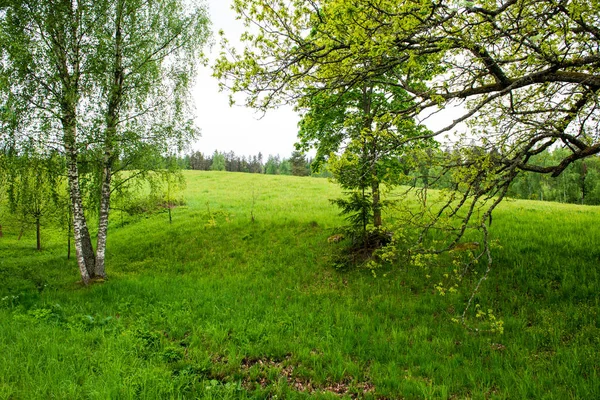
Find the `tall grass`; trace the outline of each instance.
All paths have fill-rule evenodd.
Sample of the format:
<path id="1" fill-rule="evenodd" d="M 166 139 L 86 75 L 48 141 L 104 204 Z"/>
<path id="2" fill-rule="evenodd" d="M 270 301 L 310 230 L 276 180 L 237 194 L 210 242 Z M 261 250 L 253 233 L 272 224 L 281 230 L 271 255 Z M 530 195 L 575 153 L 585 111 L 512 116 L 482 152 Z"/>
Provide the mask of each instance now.
<path id="1" fill-rule="evenodd" d="M 360 270 L 341 272 L 331 267 L 335 248 L 326 238 L 343 222 L 327 199 L 339 196 L 339 188 L 323 179 L 211 172 L 188 172 L 184 206 L 175 209 L 171 226 L 166 213 L 122 218 L 117 212 L 111 222 L 107 255 L 108 281 L 88 288 L 80 287 L 75 262 L 66 260 L 66 240 L 62 231 L 44 229 L 45 249 L 37 253 L 31 231 L 18 242 L 16 226 L 5 225 L 0 250 L 0 399 L 142 398 L 406 398 L 410 399 L 491 398 L 600 398 L 600 338 L 599 307 L 600 233 L 598 208 L 526 201 L 508 201 L 495 213 L 492 234 L 501 247 L 494 248 L 494 270 L 475 300 L 482 310 L 491 309 L 504 323 L 504 334 L 467 330 L 451 319 L 464 308 L 471 282 L 464 282 L 458 293 L 439 296 L 434 288 L 436 278 L 453 269 L 429 271 L 403 264 L 377 277 Z M 474 327 L 486 325 L 471 314 Z"/>

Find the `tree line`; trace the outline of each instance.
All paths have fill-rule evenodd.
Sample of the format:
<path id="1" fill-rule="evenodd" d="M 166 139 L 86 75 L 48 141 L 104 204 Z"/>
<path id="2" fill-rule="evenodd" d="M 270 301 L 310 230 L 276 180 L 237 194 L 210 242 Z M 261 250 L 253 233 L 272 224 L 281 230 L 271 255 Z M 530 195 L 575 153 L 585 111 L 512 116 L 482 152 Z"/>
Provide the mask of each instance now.
<path id="1" fill-rule="evenodd" d="M 590 205 L 600 205 L 600 158 L 595 156 L 582 160 L 577 160 L 570 165 L 557 178 L 547 175 L 524 172 L 516 176 L 510 186 L 506 196 L 513 198 Z M 239 172 L 266 174 L 323 177 L 332 177 L 337 170 L 335 164 L 319 163 L 316 158 L 308 158 L 299 151 L 294 151 L 289 159 L 278 156 L 269 155 L 265 161 L 262 153 L 252 156 L 238 156 L 233 151 L 225 152 L 216 151 L 209 155 L 196 151 L 177 158 L 179 168 L 189 170 Z M 444 189 L 452 187 L 450 180 L 435 180 L 439 175 L 441 168 L 435 169 L 425 163 L 408 162 L 406 158 L 398 157 L 389 160 L 404 169 L 406 177 L 397 182 L 418 188 L 429 187 L 437 189 Z M 560 148 L 545 150 L 536 157 L 535 163 L 544 166 L 553 165 L 564 158 L 566 151 Z M 449 160 L 453 157 L 449 150 L 441 156 Z"/>
<path id="2" fill-rule="evenodd" d="M 512 181 L 507 192 L 506 196 L 511 198 L 518 199 L 559 202 L 564 203 L 590 205 L 600 205 L 600 157 L 592 156 L 587 158 L 573 162 L 557 177 L 546 174 L 538 174 L 525 171 L 518 174 Z M 436 189 L 450 189 L 456 184 L 449 176 L 439 179 L 443 168 L 439 166 L 434 167 L 425 163 L 417 163 L 410 172 L 405 184 L 411 185 L 417 188 L 430 187 Z M 547 149 L 535 156 L 537 165 L 544 166 L 554 165 L 565 157 L 567 150 L 560 148 Z M 453 156 L 451 151 L 442 151 L 440 157 L 451 160 Z"/>
<path id="3" fill-rule="evenodd" d="M 570 164 L 559 176 L 555 177 L 546 174 L 524 173 L 517 176 L 513 181 L 507 194 L 509 197 L 567 203 L 593 205 L 600 205 L 600 159 L 597 155 L 583 159 L 577 160 Z M 545 167 L 554 165 L 565 157 L 567 150 L 559 148 L 552 150 L 546 150 L 536 156 L 538 165 Z"/>
<path id="4" fill-rule="evenodd" d="M 215 150 L 212 154 L 205 154 L 199 151 L 192 152 L 178 158 L 178 163 L 181 169 L 209 171 L 220 171 L 254 173 L 276 175 L 312 176 L 321 177 L 328 177 L 332 174 L 324 167 L 317 170 L 311 170 L 313 159 L 307 158 L 301 151 L 294 151 L 289 158 L 283 158 L 278 155 L 268 155 L 266 161 L 260 152 L 256 155 L 249 156 L 237 155 L 232 151 L 226 152 L 220 152 Z"/>

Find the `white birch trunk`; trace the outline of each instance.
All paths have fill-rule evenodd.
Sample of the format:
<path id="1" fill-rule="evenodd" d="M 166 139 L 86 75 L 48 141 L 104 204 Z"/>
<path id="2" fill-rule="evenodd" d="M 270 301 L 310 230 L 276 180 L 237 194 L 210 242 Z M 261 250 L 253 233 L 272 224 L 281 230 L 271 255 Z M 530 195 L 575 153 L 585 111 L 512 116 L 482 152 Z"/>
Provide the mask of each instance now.
<path id="1" fill-rule="evenodd" d="M 110 207 L 111 183 L 114 149 L 115 151 L 113 142 L 117 132 L 117 126 L 119 119 L 119 113 L 120 105 L 122 100 L 124 76 L 122 62 L 122 23 L 123 1 L 119 0 L 116 5 L 115 34 L 115 47 L 113 71 L 113 79 L 106 116 L 106 126 L 104 142 L 104 149 L 103 170 L 99 216 L 99 220 L 96 256 L 95 275 L 106 279 L 105 264 L 105 256 Z"/>
<path id="2" fill-rule="evenodd" d="M 67 172 L 73 213 L 73 222 L 74 240 L 76 251 L 76 257 L 82 280 L 85 285 L 88 285 L 92 277 L 86 262 L 85 252 L 83 243 L 85 234 L 84 233 L 87 229 L 85 218 L 83 211 L 79 183 L 76 148 L 69 146 L 66 148 L 68 160 L 68 168 Z"/>
<path id="3" fill-rule="evenodd" d="M 64 110 L 63 125 L 64 143 L 67 160 L 67 172 L 72 210 L 74 238 L 77 260 L 83 283 L 87 285 L 92 278 L 94 278 L 95 257 L 84 211 L 79 179 L 78 164 L 78 153 L 76 145 L 77 130 L 76 119 L 76 105 L 71 103 Z"/>
<path id="4" fill-rule="evenodd" d="M 99 277 L 106 278 L 105 265 L 105 259 L 107 235 L 110 206 L 110 200 L 111 190 L 110 186 L 111 182 L 111 175 L 110 160 L 108 156 L 105 156 L 105 166 L 103 170 L 103 178 L 102 182 L 99 215 L 99 220 L 96 255 L 95 275 Z"/>
<path id="5" fill-rule="evenodd" d="M 79 180 L 77 138 L 77 107 L 80 93 L 79 91 L 81 50 L 80 48 L 82 33 L 78 30 L 80 26 L 81 9 L 79 3 L 67 1 L 63 3 L 69 8 L 64 16 L 74 19 L 65 21 L 60 19 L 65 10 L 61 9 L 56 18 L 49 21 L 49 33 L 52 38 L 50 42 L 55 63 L 62 86 L 62 91 L 58 98 L 61 109 L 61 120 L 63 131 L 63 144 L 66 152 L 68 181 L 73 215 L 73 227 L 77 261 L 83 283 L 87 285 L 94 276 L 95 256 L 85 216 Z"/>

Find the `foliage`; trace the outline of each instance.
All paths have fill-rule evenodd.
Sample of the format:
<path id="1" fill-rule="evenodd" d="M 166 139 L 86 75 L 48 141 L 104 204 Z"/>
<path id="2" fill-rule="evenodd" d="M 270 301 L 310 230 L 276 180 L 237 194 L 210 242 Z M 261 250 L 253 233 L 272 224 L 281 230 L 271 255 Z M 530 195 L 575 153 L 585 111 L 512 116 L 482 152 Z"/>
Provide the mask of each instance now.
<path id="1" fill-rule="evenodd" d="M 127 223 L 137 220 L 142 216 L 146 216 L 159 212 L 166 212 L 169 217 L 169 222 L 172 223 L 172 209 L 185 204 L 185 200 L 181 197 L 181 192 L 185 189 L 186 183 L 175 157 L 168 157 L 154 165 L 151 171 L 129 171 L 125 174 L 117 187 L 118 189 L 113 193 L 114 201 L 111 208 L 120 212 L 119 218 L 122 226 L 126 223 L 123 212 L 128 215 Z"/>
<path id="2" fill-rule="evenodd" d="M 6 188 L 10 213 L 19 221 L 22 230 L 32 227 L 36 229 L 37 250 L 41 250 L 41 226 L 67 212 L 64 208 L 65 204 L 60 202 L 61 194 L 64 189 L 62 175 L 64 168 L 64 161 L 56 154 L 45 156 L 28 152 L 17 156 L 13 154 L 7 157 L 6 164 L 7 181 Z"/>
<path id="3" fill-rule="evenodd" d="M 279 154 L 274 157 L 270 154 L 264 167 L 265 174 L 273 175 L 277 175 L 281 174 L 281 163 L 286 162 L 285 158 L 283 161 L 279 158 Z M 286 168 L 284 165 L 283 172 L 288 172 L 288 173 L 281 175 L 289 175 L 291 174 L 284 168 Z"/>
<path id="4" fill-rule="evenodd" d="M 162 185 L 157 188 L 156 185 L 151 185 L 152 193 L 161 192 L 166 209 L 167 207 L 170 225 L 172 222 L 172 209 L 177 205 L 185 204 L 183 200 L 176 197 L 185 187 L 185 180 L 179 169 L 175 157 L 171 156 L 166 158 L 165 168 L 159 171 L 158 170 L 159 181 Z"/>
<path id="5" fill-rule="evenodd" d="M 292 167 L 291 162 L 287 159 L 283 159 L 280 164 L 279 167 L 279 173 L 282 175 L 292 175 Z"/>
<path id="6" fill-rule="evenodd" d="M 532 173 L 523 173 L 516 177 L 512 183 L 507 195 L 516 198 L 584 204 L 600 205 L 600 163 L 598 157 L 593 156 L 582 160 L 578 160 L 569 165 L 558 177 L 553 178 L 548 175 L 543 175 Z M 552 151 L 547 150 L 535 156 L 535 164 L 542 166 L 553 165 L 563 159 L 568 150 L 556 149 Z"/>
<path id="7" fill-rule="evenodd" d="M 210 167 L 211 170 L 216 171 L 225 171 L 225 159 L 224 155 L 215 150 L 215 151 L 212 158 L 212 163 Z"/>
<path id="8" fill-rule="evenodd" d="M 152 147 L 164 153 L 174 148 L 181 148 L 198 133 L 190 116 L 189 93 L 202 48 L 208 37 L 206 10 L 202 4 L 176 0 L 163 0 L 156 2 L 113 0 L 75 2 L 59 0 L 48 2 L 0 2 L 0 33 L 3 46 L 0 72 L 1 86 L 0 100 L 2 123 L 10 127 L 9 134 L 0 136 L 0 143 L 10 139 L 19 146 L 23 143 L 31 143 L 42 152 L 59 151 L 65 156 L 79 267 L 83 282 L 87 284 L 95 276 L 105 277 L 104 264 L 112 179 L 118 161 L 127 163 L 144 158 L 134 154 L 141 149 Z M 88 183 L 91 193 L 96 193 L 99 217 L 97 251 L 92 248 L 82 191 Z"/>
<path id="9" fill-rule="evenodd" d="M 293 175 L 293 171 L 292 158 L 282 158 L 278 155 L 269 155 L 266 162 L 263 165 L 262 158 L 262 154 L 255 155 L 246 157 L 237 155 L 232 151 L 228 152 L 221 152 L 215 151 L 212 156 L 203 154 L 202 152 L 196 151 L 188 155 L 178 158 L 178 163 L 184 166 L 189 158 L 189 169 L 195 170 L 208 171 L 212 170 L 214 154 L 218 154 L 217 164 L 221 169 L 223 163 L 225 171 L 234 172 L 261 173 L 277 175 Z M 307 160 L 305 156 L 298 154 L 295 161 L 296 169 L 296 173 L 302 176 L 306 175 L 326 177 L 332 176 L 325 169 L 319 172 L 311 171 L 310 166 L 314 161 L 310 159 Z"/>
<path id="10" fill-rule="evenodd" d="M 279 169 L 281 162 L 279 156 L 272 157 L 270 154 L 264 167 L 264 173 L 267 174 L 275 175 L 279 173 Z"/>
<path id="11" fill-rule="evenodd" d="M 299 105 L 303 111 L 303 117 L 300 123 L 300 148 L 308 149 L 314 147 L 318 150 L 313 166 L 317 168 L 326 161 L 334 178 L 346 192 L 346 198 L 334 200 L 351 226 L 344 228 L 346 236 L 352 238 L 351 245 L 346 251 L 359 253 L 360 257 L 350 256 L 362 262 L 375 250 L 390 243 L 392 234 L 383 222 L 382 215 L 388 203 L 381 200 L 382 185 L 389 189 L 403 182 L 403 178 L 409 168 L 405 159 L 412 146 L 397 146 L 397 139 L 423 135 L 428 132 L 410 119 L 399 119 L 392 121 L 377 118 L 385 112 L 401 112 L 411 106 L 410 97 L 406 91 L 399 88 L 387 94 L 379 83 L 371 83 L 359 89 L 350 87 L 332 93 L 323 92 L 309 98 L 301 99 Z"/>
<path id="12" fill-rule="evenodd" d="M 397 146 L 437 138 L 468 121 L 471 130 L 461 138 L 455 131 L 450 159 L 427 157 L 440 175 L 430 180 L 449 180 L 454 186 L 434 208 L 422 210 L 411 220 L 424 229 L 449 229 L 448 240 L 432 251 L 449 249 L 456 245 L 468 228 L 478 227 L 485 238 L 486 222 L 499 202 L 491 199 L 505 196 L 512 181 L 524 170 L 559 176 L 570 164 L 600 152 L 598 140 L 598 105 L 599 101 L 597 4 L 595 0 L 559 2 L 551 1 L 464 2 L 398 1 L 344 1 L 338 0 L 277 2 L 265 0 L 236 0 L 233 6 L 248 28 L 242 38 L 245 48 L 242 54 L 224 43 L 227 49 L 215 66 L 215 75 L 221 79 L 222 87 L 247 94 L 246 105 L 265 110 L 286 103 L 300 105 L 323 94 L 348 93 L 376 82 L 384 93 L 390 95 L 400 87 L 410 94 L 410 107 L 383 110 L 376 118 L 387 123 L 417 116 L 421 124 L 441 108 L 459 104 L 459 116 L 437 131 L 413 136 L 393 135 Z M 537 165 L 535 155 L 559 143 L 569 150 L 556 163 L 545 166 Z M 446 223 L 456 215 L 466 216 L 461 224 Z M 326 147 L 328 139 L 319 138 Z M 482 217 L 471 221 L 474 214 Z M 423 201 L 425 208 L 433 205 Z"/>
<path id="13" fill-rule="evenodd" d="M 306 176 L 310 175 L 310 166 L 305 157 L 302 153 L 298 151 L 294 151 L 291 156 L 289 160 L 291 167 L 291 174 L 295 176 Z"/>
<path id="14" fill-rule="evenodd" d="M 441 106 L 454 99 L 473 99 L 465 114 L 435 134 L 439 135 L 473 116 L 485 123 L 477 133 L 504 156 L 516 162 L 520 168 L 558 174 L 571 162 L 599 151 L 593 139 L 597 118 L 596 112 L 598 79 L 597 62 L 598 55 L 595 1 L 557 3 L 552 1 L 509 1 L 499 6 L 494 1 L 437 3 L 426 1 L 403 2 L 383 1 L 376 5 L 367 1 L 347 2 L 336 0 L 313 2 L 294 1 L 279 3 L 262 0 L 237 0 L 234 8 L 248 24 L 254 23 L 263 29 L 262 33 L 249 32 L 242 37 L 249 49 L 241 55 L 223 56 L 216 66 L 216 74 L 227 88 L 248 93 L 247 105 L 263 108 L 311 96 L 316 92 L 337 90 L 346 87 L 356 88 L 374 80 L 382 82 L 389 92 L 399 86 L 414 94 L 415 106 L 402 111 L 407 115 L 416 115 L 426 108 Z M 564 158 L 565 164 L 543 169 L 528 164 L 536 149 L 558 141 L 570 145 L 570 154 Z M 443 79 L 422 80 L 432 75 L 443 75 Z M 386 73 L 396 78 L 385 82 Z M 398 113 L 390 112 L 385 117 L 393 118 Z"/>

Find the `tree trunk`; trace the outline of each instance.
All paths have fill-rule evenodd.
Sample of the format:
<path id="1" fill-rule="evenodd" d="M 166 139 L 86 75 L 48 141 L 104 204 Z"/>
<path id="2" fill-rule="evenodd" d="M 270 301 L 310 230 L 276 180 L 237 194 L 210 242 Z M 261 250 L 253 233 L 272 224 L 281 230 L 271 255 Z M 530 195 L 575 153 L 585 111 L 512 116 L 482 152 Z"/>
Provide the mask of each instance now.
<path id="1" fill-rule="evenodd" d="M 362 210 L 362 216 L 363 228 L 362 235 L 363 233 L 363 238 L 366 238 L 367 234 L 368 219 L 369 215 L 368 214 L 368 210 L 363 205 Z M 365 198 L 366 194 L 365 191 L 365 187 L 362 187 L 362 198 L 363 204 L 366 204 Z"/>
<path id="2" fill-rule="evenodd" d="M 40 223 L 40 219 L 38 216 L 36 219 L 36 238 L 37 250 L 40 251 L 41 249 L 41 238 Z"/>
<path id="3" fill-rule="evenodd" d="M 55 18 L 48 20 L 51 38 L 50 42 L 62 87 L 58 100 L 60 104 L 63 135 L 63 143 L 66 155 L 68 181 L 73 217 L 73 227 L 77 261 L 83 283 L 87 285 L 94 276 L 95 256 L 84 211 L 79 179 L 77 139 L 77 109 L 80 93 L 79 85 L 81 76 L 80 65 L 81 56 L 80 51 L 82 35 L 79 31 L 80 6 L 78 2 L 64 2 L 69 16 L 75 16 L 74 20 L 65 21 L 61 19 L 63 9 Z"/>
<path id="4" fill-rule="evenodd" d="M 103 179 L 102 183 L 99 216 L 99 221 L 97 243 L 97 247 L 95 271 L 95 275 L 106 279 L 105 264 L 105 256 L 107 236 L 108 224 L 110 205 L 110 195 L 111 173 L 110 162 L 105 154 L 105 166 L 103 170 Z"/>
<path id="5" fill-rule="evenodd" d="M 75 147 L 76 128 L 74 118 L 72 123 L 67 122 L 63 129 L 65 132 L 65 147 L 67 154 L 67 170 L 70 194 L 73 213 L 73 225 L 76 253 L 77 260 L 83 283 L 87 285 L 94 276 L 95 264 L 95 257 L 84 212 L 79 180 L 77 160 L 77 151 Z"/>
<path id="6" fill-rule="evenodd" d="M 70 207 L 69 206 L 68 216 L 67 227 L 68 225 L 67 231 L 68 229 L 67 242 L 67 260 L 71 260 L 71 243 L 73 218 L 72 217 L 72 211 Z"/>
<path id="7" fill-rule="evenodd" d="M 581 183 L 580 181 L 581 187 L 581 205 L 585 204 L 586 190 L 586 182 L 587 170 L 587 166 L 585 162 L 583 162 L 582 164 Z"/>
<path id="8" fill-rule="evenodd" d="M 379 181 L 374 180 L 372 184 L 372 199 L 373 219 L 373 223 L 375 228 L 379 228 L 382 224 L 381 205 L 380 200 L 380 196 Z"/>
<path id="9" fill-rule="evenodd" d="M 112 172 L 113 168 L 114 142 L 119 121 L 119 112 L 123 94 L 124 74 L 122 58 L 123 56 L 122 39 L 122 22 L 124 1 L 119 0 L 116 5 L 115 28 L 115 47 L 113 71 L 113 79 L 109 95 L 106 119 L 106 125 L 104 141 L 104 149 L 103 170 L 99 216 L 99 220 L 95 271 L 95 275 L 106 279 L 105 264 L 105 257 L 110 207 L 111 185 Z"/>

